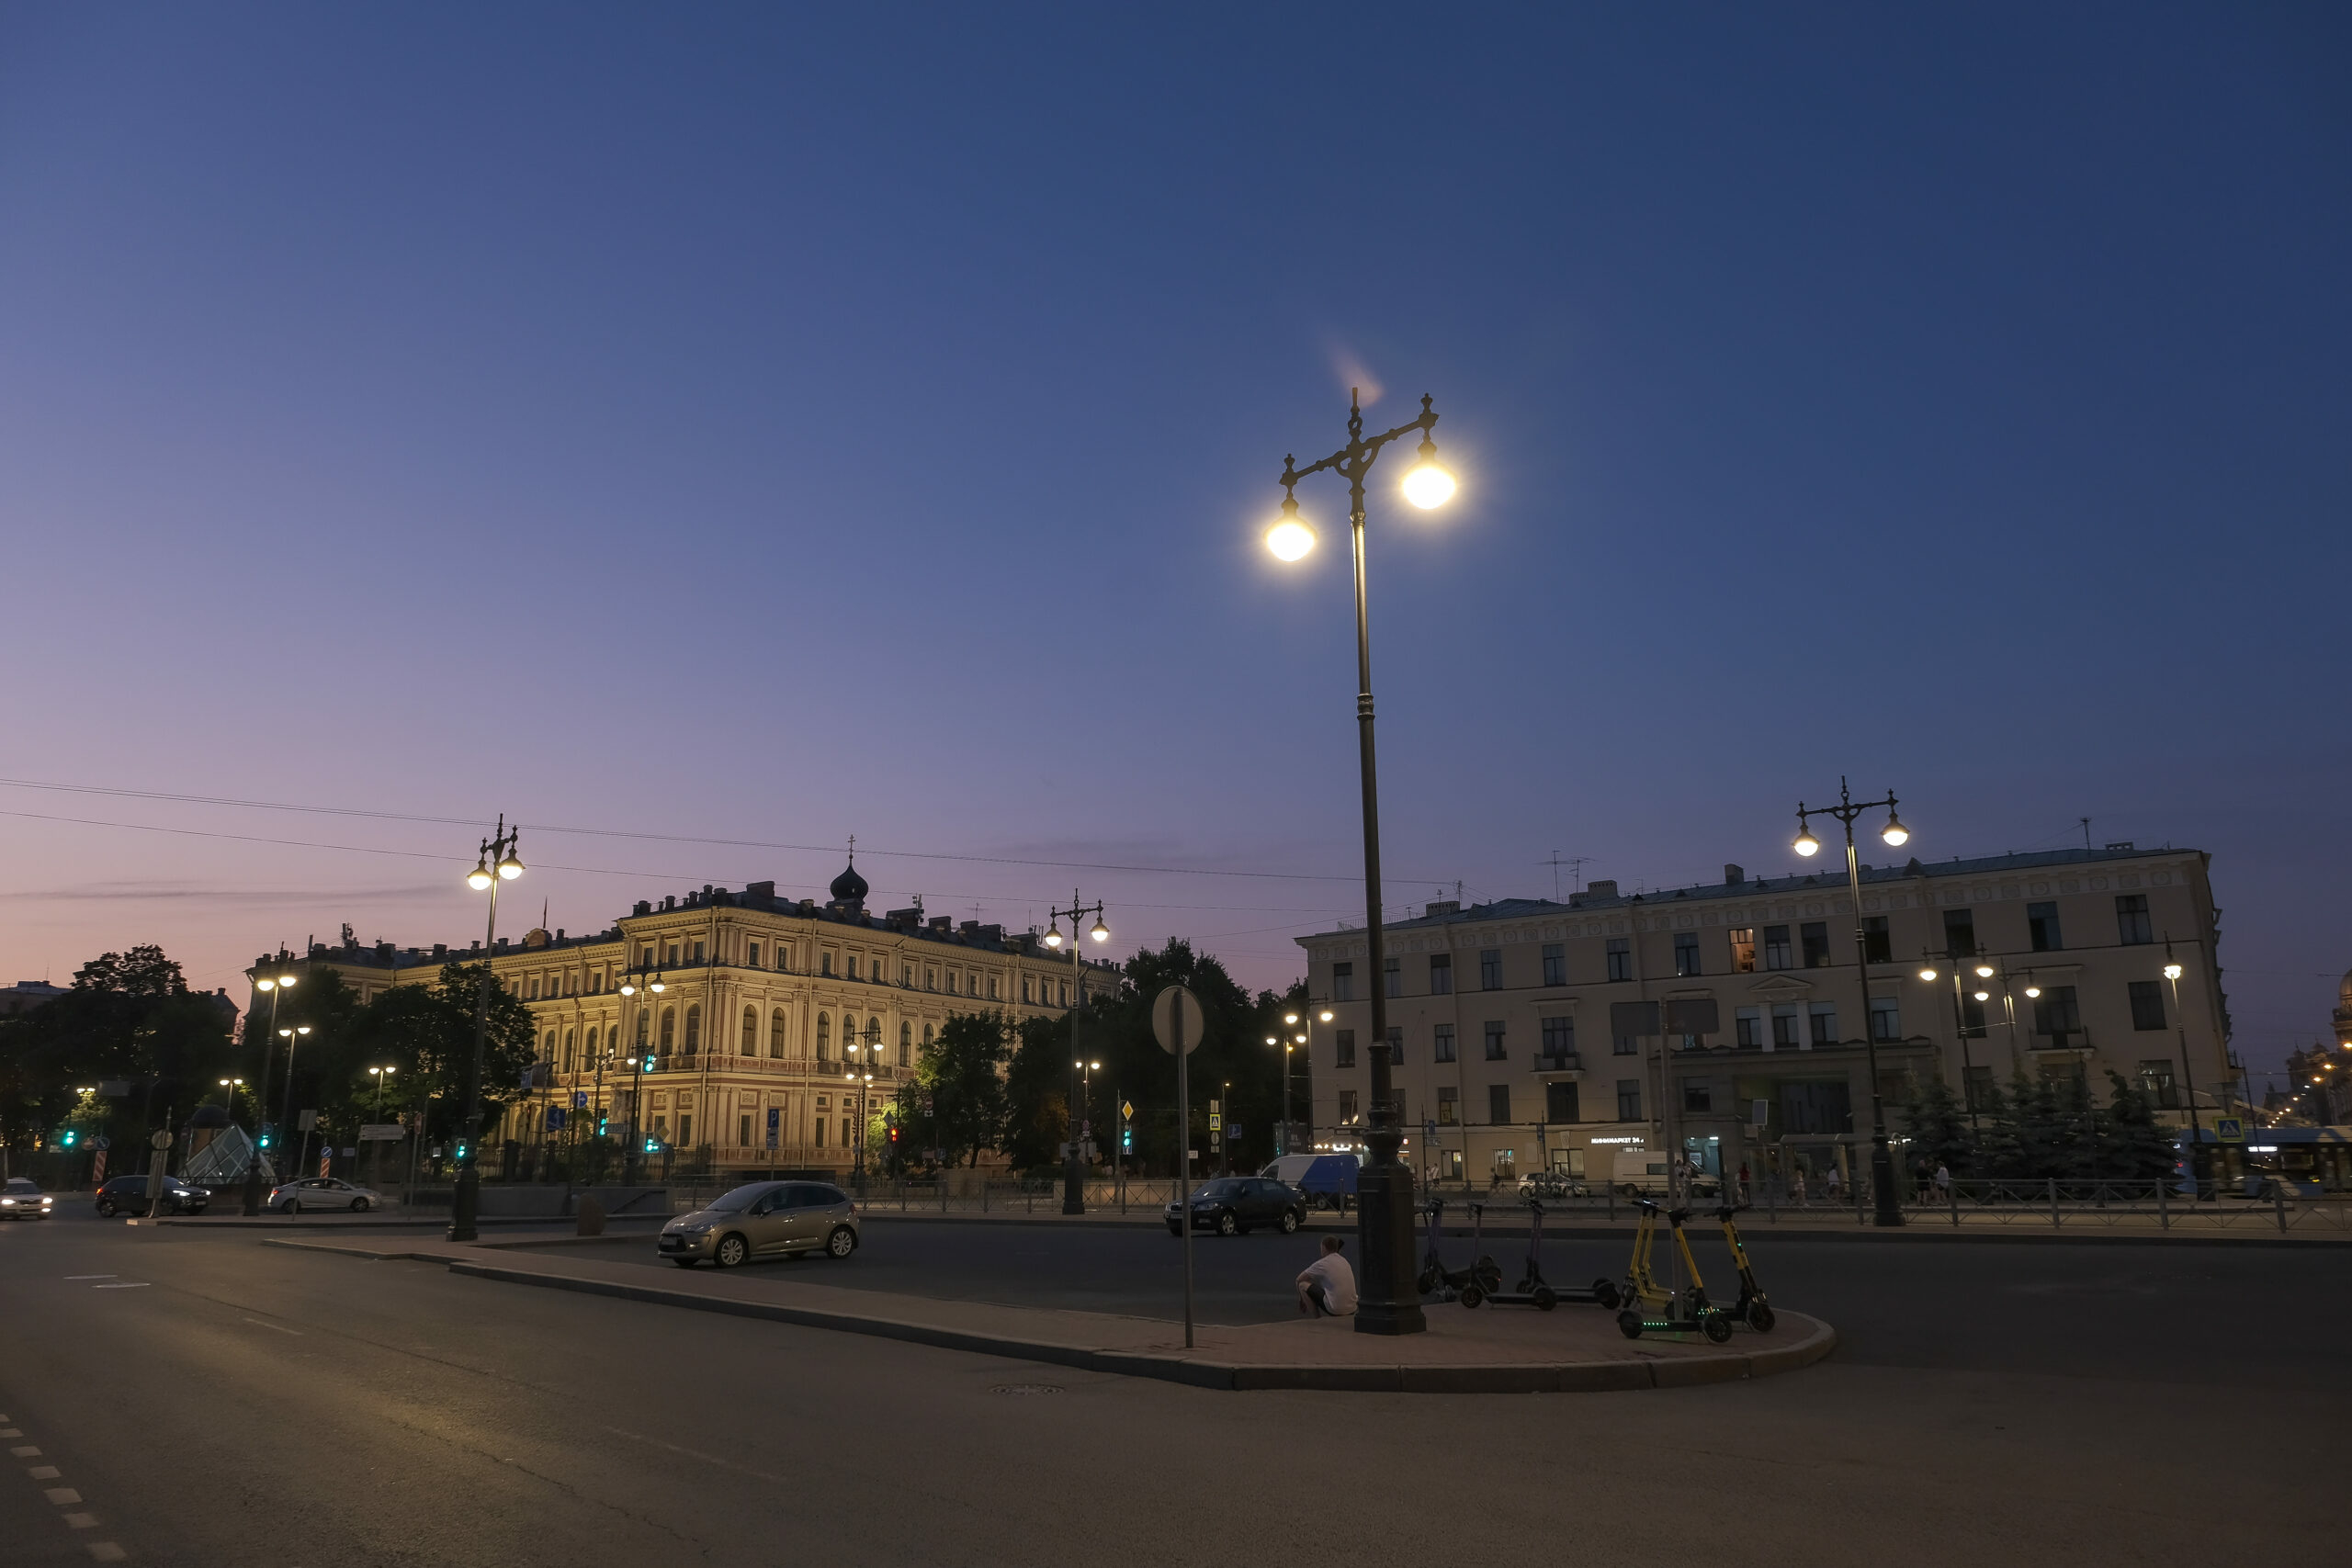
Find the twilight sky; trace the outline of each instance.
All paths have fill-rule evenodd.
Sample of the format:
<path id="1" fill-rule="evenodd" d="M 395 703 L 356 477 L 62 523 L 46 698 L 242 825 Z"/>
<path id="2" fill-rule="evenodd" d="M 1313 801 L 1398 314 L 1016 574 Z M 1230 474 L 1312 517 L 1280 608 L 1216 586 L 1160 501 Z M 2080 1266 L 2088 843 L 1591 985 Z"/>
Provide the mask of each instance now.
<path id="1" fill-rule="evenodd" d="M 1343 491 L 1324 478 L 1300 494 L 1325 548 L 1282 570 L 1258 546 L 1283 458 L 1339 446 L 1351 383 L 1385 427 L 1434 392 L 1460 501 L 1425 516 L 1374 486 L 1371 577 L 1390 899 L 1551 894 L 1554 851 L 1634 888 L 1784 870 L 1795 798 L 1894 788 L 1924 859 L 2126 838 L 2211 850 L 2239 1044 L 2259 1067 L 2319 1032 L 2346 964 L 2343 654 L 2352 487 L 2352 20 L 2332 6 L 1832 7 L 124 6 L 0 6 L 0 985 L 156 940 L 209 988 L 281 939 L 469 940 L 482 912 L 458 879 L 491 817 L 668 839 L 527 830 L 506 926 L 602 927 L 637 897 L 763 878 L 817 893 L 854 832 L 876 899 L 1024 926 L 1077 886 L 1107 901 L 1121 951 L 1184 932 L 1262 985 L 1300 971 L 1294 935 L 1361 915 Z M 30 782 L 335 808 L 342 816 L 22 787 Z"/>

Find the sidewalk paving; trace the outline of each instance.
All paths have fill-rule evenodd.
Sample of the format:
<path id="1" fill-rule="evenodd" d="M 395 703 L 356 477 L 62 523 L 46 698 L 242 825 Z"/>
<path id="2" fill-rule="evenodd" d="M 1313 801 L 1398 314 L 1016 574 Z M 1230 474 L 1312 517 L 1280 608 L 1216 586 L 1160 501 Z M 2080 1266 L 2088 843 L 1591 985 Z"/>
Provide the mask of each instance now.
<path id="1" fill-rule="evenodd" d="M 1519 1307 L 1432 1307 L 1426 1334 L 1396 1337 L 1357 1334 L 1347 1321 L 1328 1319 L 1238 1325 L 1200 1325 L 1188 1349 L 1180 1324 L 1158 1318 L 949 1300 L 791 1281 L 698 1269 L 653 1286 L 641 1264 L 537 1254 L 521 1247 L 568 1239 L 552 1235 L 505 1239 L 494 1246 L 272 1237 L 264 1245 L 335 1253 L 358 1259 L 436 1261 L 458 1275 L 893 1338 L 947 1348 L 1224 1390 L 1284 1389 L 1411 1393 L 1590 1392 L 1687 1386 L 1770 1375 L 1810 1365 L 1835 1348 L 1836 1332 L 1818 1319 L 1785 1311 L 1769 1337 L 1739 1328 L 1731 1343 L 1718 1348 L 1695 1336 L 1623 1337 L 1611 1313 L 1573 1304 L 1547 1314 Z"/>

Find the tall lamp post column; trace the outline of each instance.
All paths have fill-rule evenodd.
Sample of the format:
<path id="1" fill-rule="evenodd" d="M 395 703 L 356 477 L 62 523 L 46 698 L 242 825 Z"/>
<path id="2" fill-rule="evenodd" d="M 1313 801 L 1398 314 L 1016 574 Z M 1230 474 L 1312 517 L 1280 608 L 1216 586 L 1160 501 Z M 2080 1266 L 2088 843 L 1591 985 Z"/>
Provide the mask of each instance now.
<path id="1" fill-rule="evenodd" d="M 311 1026 L 306 1024 L 279 1028 L 277 1032 L 287 1043 L 288 1065 L 279 1134 L 282 1141 L 294 1116 L 292 1071 L 296 1048 L 300 1039 L 312 1032 Z"/>
<path id="2" fill-rule="evenodd" d="M 625 1149 L 622 1179 L 624 1186 L 634 1186 L 640 1180 L 644 1141 L 641 1130 L 643 1098 L 642 1082 L 647 1055 L 632 1036 L 633 1085 L 628 1144 Z M 641 991 L 658 996 L 667 988 L 662 973 L 657 967 L 640 986 L 639 976 L 643 970 L 626 970 L 618 993 L 625 998 L 636 998 Z M 637 1022 L 645 1021 L 650 1003 L 635 1002 Z"/>
<path id="3" fill-rule="evenodd" d="M 1398 1157 L 1402 1138 L 1388 1049 L 1373 695 L 1370 671 L 1366 569 L 1364 478 L 1389 442 L 1417 431 L 1421 435 L 1417 460 L 1400 487 L 1407 500 L 1425 511 L 1442 504 L 1454 494 L 1455 480 L 1438 462 L 1430 434 L 1438 418 L 1426 394 L 1417 419 L 1370 438 L 1364 437 L 1360 399 L 1352 395 L 1346 446 L 1303 468 L 1288 457 L 1280 481 L 1286 491 L 1280 515 L 1265 536 L 1268 547 L 1278 558 L 1295 562 L 1314 548 L 1315 533 L 1299 516 L 1294 488 L 1301 479 L 1327 469 L 1349 480 L 1359 691 L 1357 697 L 1366 911 L 1367 970 L 1371 1016 L 1369 1123 L 1365 1140 L 1370 1161 L 1359 1174 L 1359 1241 L 1363 1261 L 1356 1332 L 1398 1335 L 1425 1331 L 1413 1257 L 1413 1185 L 1410 1170 Z"/>
<path id="4" fill-rule="evenodd" d="M 482 1111 L 482 1088 L 499 884 L 519 877 L 526 869 L 515 853 L 519 834 L 506 829 L 501 813 L 496 838 L 481 843 L 477 866 L 466 876 L 469 887 L 490 893 L 485 947 L 477 996 L 475 1045 L 470 1071 L 464 1150 L 459 1164 L 447 1239 L 458 1243 L 476 1240 L 479 1191 L 479 1148 Z"/>
<path id="5" fill-rule="evenodd" d="M 1829 815 L 1844 827 L 1847 866 L 1853 915 L 1861 1008 L 1860 1021 L 1870 1079 L 1872 1128 L 1871 1168 L 1876 1225 L 1901 1226 L 1905 1222 L 1895 1181 L 1875 1050 L 1875 1031 L 1871 1019 L 1868 946 L 1852 823 L 1865 811 L 1883 807 L 1890 813 L 1880 836 L 1890 847 L 1900 847 L 1911 836 L 1895 813 L 1896 799 L 1891 793 L 1883 799 L 1859 803 L 1852 800 L 1842 776 L 1839 806 L 1808 808 L 1800 802 L 1798 812 L 1800 831 L 1792 846 L 1799 855 L 1810 857 L 1821 848 L 1807 826 L 1810 815 Z"/>
<path id="6" fill-rule="evenodd" d="M 1059 950 L 1063 940 L 1058 930 L 1057 919 L 1066 916 L 1073 921 L 1069 945 L 1072 966 L 1070 1018 L 1070 1045 L 1073 1056 L 1064 1189 L 1062 1213 L 1084 1214 L 1084 1163 L 1082 1156 L 1080 1112 L 1080 1090 L 1078 1057 L 1078 1021 L 1083 1008 L 1083 978 L 1078 936 L 1080 919 L 1090 914 L 1096 918 L 1090 935 L 1098 944 L 1108 941 L 1111 933 L 1102 919 L 1103 905 L 1083 906 L 1074 888 L 1072 906 L 1066 909 L 1049 909 L 1049 930 L 1043 940 L 1048 948 Z"/>
<path id="7" fill-rule="evenodd" d="M 2166 941 L 2166 962 L 2162 972 L 2171 987 L 2182 1071 L 2182 1089 L 2188 1111 L 2191 1133 L 2188 1163 L 2192 1184 L 2192 1202 L 2202 1199 L 2202 1181 L 2198 1173 L 2198 1156 L 2201 1151 L 2201 1134 L 2195 1100 L 2195 1090 L 2186 1038 L 2185 1017 L 2180 1005 L 2179 980 L 2184 968 L 2174 957 L 2168 935 Z"/>
<path id="8" fill-rule="evenodd" d="M 260 1087 L 250 1101 L 256 1122 L 243 1183 L 242 1212 L 245 1216 L 257 1216 L 260 1212 L 260 1151 L 264 1130 L 261 1120 L 266 1117 L 273 1048 L 267 1042 L 277 1037 L 278 999 L 283 992 L 298 984 L 298 976 L 288 971 L 257 979 L 255 987 L 268 993 L 271 999 L 270 1020 L 263 1051 L 263 1074 Z"/>

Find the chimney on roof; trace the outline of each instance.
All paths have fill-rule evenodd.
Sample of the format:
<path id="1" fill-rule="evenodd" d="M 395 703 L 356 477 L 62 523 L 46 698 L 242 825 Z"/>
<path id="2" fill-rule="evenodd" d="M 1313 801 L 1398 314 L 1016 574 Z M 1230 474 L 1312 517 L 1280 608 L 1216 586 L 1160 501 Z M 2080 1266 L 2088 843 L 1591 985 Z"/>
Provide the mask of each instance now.
<path id="1" fill-rule="evenodd" d="M 1597 899 L 1613 899 L 1619 897 L 1618 883 L 1613 879 L 1597 879 L 1589 884 L 1587 891 L 1589 897 Z"/>
<path id="2" fill-rule="evenodd" d="M 1725 863 L 1724 866 L 1724 881 L 1726 886 L 1734 886 L 1745 881 L 1744 868 L 1735 863 Z"/>
<path id="3" fill-rule="evenodd" d="M 562 928 L 558 928 L 555 932 L 555 940 L 560 942 L 565 940 L 565 930 Z"/>
<path id="4" fill-rule="evenodd" d="M 1433 900 L 1425 907 L 1424 919 L 1430 919 L 1459 913 L 1461 906 L 1459 900 Z"/>
<path id="5" fill-rule="evenodd" d="M 432 957 L 436 960 L 446 960 L 447 953 L 447 944 L 437 942 L 433 945 L 432 952 Z"/>

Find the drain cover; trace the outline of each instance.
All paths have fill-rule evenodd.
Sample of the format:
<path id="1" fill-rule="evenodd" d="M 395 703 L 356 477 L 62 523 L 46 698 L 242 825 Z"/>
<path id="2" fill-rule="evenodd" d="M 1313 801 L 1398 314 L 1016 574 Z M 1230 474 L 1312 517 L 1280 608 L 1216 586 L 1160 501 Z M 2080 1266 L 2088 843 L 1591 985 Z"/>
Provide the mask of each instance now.
<path id="1" fill-rule="evenodd" d="M 1015 1383 L 994 1386 L 990 1392 L 998 1394 L 1022 1396 L 1056 1394 L 1064 1391 L 1060 1386 L 1039 1383 Z"/>

